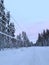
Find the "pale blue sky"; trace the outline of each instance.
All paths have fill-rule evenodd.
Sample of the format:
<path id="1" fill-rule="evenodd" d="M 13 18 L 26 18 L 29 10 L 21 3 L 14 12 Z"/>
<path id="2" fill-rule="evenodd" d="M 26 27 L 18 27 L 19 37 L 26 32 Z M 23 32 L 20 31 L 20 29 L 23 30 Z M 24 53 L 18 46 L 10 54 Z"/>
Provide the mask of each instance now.
<path id="1" fill-rule="evenodd" d="M 5 4 L 5 6 L 10 12 L 12 16 L 16 19 L 16 22 L 14 22 L 16 27 L 16 34 L 20 33 L 23 30 L 26 31 L 26 32 L 30 40 L 32 40 L 33 42 L 36 41 L 39 32 L 42 32 L 43 31 L 43 29 L 49 28 L 49 0 L 4 0 L 5 3 L 4 4 Z M 18 23 L 20 27 L 17 26 L 16 23 Z M 20 28 L 21 27 L 21 28 Z"/>

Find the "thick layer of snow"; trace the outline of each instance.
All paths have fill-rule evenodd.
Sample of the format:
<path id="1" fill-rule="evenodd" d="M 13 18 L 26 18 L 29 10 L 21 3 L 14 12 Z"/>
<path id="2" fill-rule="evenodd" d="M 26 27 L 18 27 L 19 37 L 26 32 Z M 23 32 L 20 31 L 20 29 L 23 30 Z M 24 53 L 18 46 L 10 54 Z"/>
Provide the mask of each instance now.
<path id="1" fill-rule="evenodd" d="M 31 48 L 27 48 L 15 49 L 7 49 L 3 51 L 0 51 L 0 65 L 49 65 L 49 47 L 29 47 Z"/>

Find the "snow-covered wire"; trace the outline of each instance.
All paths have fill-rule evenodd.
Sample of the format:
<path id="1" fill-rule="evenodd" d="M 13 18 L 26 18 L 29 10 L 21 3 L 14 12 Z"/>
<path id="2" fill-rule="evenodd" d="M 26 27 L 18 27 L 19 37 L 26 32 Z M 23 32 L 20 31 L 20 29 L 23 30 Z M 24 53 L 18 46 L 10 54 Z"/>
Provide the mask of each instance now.
<path id="1" fill-rule="evenodd" d="M 11 17 L 16 24 L 19 28 L 20 29 L 22 30 L 21 26 L 17 23 L 15 19 L 12 15 L 11 13 L 10 15 Z M 8 11 L 6 7 L 5 9 L 7 11 Z"/>
<path id="2" fill-rule="evenodd" d="M 11 17 L 18 27 L 18 28 L 22 30 L 22 29 L 18 23 L 16 21 L 14 17 L 10 14 Z M 1 12 L 3 11 L 0 11 L 2 15 L 4 15 L 6 19 L 7 20 L 8 20 L 6 16 Z M 4 9 L 7 11 L 8 11 L 6 8 Z M 4 20 L 4 22 L 5 22 L 5 21 Z"/>
<path id="3" fill-rule="evenodd" d="M 0 34 L 2 34 L 8 37 L 16 39 L 16 38 L 9 35 L 0 31 Z"/>

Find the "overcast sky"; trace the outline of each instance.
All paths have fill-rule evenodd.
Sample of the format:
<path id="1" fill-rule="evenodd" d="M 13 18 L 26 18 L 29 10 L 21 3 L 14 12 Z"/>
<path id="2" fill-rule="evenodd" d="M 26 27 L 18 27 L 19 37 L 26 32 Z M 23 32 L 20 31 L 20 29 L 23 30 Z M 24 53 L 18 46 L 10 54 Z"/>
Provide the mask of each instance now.
<path id="1" fill-rule="evenodd" d="M 38 34 L 40 31 L 40 34 L 43 30 L 44 29 L 48 28 L 49 30 L 49 0 L 4 0 L 4 2 L 6 9 L 10 11 L 11 15 L 16 19 L 15 23 L 14 21 L 11 22 L 14 22 L 16 30 L 16 34 L 18 34 L 22 32 L 23 31 L 25 31 L 27 34 L 30 40 L 32 40 L 34 43 L 37 39 Z M 17 22 L 19 25 L 19 26 L 16 24 Z"/>

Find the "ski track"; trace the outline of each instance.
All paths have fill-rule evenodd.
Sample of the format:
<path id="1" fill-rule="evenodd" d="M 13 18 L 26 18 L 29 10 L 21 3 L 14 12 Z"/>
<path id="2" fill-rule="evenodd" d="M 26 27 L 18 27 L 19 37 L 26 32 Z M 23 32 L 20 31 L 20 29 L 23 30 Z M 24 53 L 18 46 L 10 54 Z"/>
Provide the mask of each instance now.
<path id="1" fill-rule="evenodd" d="M 26 48 L 12 49 L 6 49 L 2 51 L 0 51 L 0 65 L 49 65 L 49 47 L 28 47 L 30 48 Z"/>

